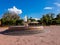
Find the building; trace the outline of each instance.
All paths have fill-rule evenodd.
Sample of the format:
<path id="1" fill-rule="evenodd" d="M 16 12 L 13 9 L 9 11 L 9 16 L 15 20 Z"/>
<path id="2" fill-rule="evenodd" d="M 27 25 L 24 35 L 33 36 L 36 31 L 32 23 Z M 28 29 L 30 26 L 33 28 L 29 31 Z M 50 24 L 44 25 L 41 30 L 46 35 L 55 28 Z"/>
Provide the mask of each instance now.
<path id="1" fill-rule="evenodd" d="M 27 25 L 34 26 L 38 26 L 39 24 L 40 23 L 35 21 L 33 22 L 29 22 L 29 24 Z"/>

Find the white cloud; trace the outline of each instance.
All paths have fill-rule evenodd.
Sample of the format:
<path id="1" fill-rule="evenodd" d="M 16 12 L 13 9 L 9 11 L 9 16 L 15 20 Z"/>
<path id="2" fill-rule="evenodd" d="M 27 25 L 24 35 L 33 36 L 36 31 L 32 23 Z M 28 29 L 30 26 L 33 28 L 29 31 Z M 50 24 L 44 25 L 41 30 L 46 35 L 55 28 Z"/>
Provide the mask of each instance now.
<path id="1" fill-rule="evenodd" d="M 44 9 L 50 10 L 54 8 L 52 7 L 45 7 Z"/>
<path id="2" fill-rule="evenodd" d="M 38 18 L 34 18 L 32 19 L 39 20 Z"/>
<path id="3" fill-rule="evenodd" d="M 12 13 L 19 14 L 23 13 L 22 12 L 22 10 L 21 9 L 17 9 L 14 5 L 13 8 L 9 8 L 8 11 Z"/>
<path id="4" fill-rule="evenodd" d="M 60 3 L 56 3 L 58 2 L 54 3 L 56 6 L 60 7 Z"/>

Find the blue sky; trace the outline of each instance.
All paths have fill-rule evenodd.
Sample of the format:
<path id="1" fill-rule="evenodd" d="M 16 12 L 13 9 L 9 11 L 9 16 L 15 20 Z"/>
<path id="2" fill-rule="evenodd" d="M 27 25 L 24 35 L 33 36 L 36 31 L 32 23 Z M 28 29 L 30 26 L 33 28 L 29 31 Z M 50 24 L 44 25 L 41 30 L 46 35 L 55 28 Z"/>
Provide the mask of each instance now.
<path id="1" fill-rule="evenodd" d="M 22 18 L 26 15 L 29 17 L 37 18 L 41 18 L 43 14 L 50 13 L 55 13 L 56 14 L 60 12 L 60 0 L 0 0 L 0 18 L 1 18 L 3 13 L 7 11 L 8 9 L 13 8 L 14 5 L 17 9 L 18 9 L 22 10 L 22 14 L 18 15 Z"/>

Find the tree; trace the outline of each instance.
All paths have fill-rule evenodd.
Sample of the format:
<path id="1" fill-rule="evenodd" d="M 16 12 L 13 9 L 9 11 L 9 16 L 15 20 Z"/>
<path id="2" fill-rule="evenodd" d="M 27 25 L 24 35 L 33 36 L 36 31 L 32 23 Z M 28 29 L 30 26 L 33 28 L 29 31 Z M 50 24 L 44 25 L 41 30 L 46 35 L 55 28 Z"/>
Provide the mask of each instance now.
<path id="1" fill-rule="evenodd" d="M 59 26 L 60 22 L 60 12 L 59 14 L 57 14 L 56 18 L 56 22 Z"/>
<path id="2" fill-rule="evenodd" d="M 59 19 L 60 19 L 60 13 L 58 14 L 57 14 L 56 18 Z"/>
<path id="3" fill-rule="evenodd" d="M 11 14 L 13 13 L 6 12 L 5 14 L 4 12 L 2 19 L 2 23 L 5 25 L 14 25 L 15 24 L 17 20 L 19 20 L 20 17 L 16 14 Z"/>
<path id="4" fill-rule="evenodd" d="M 54 19 L 54 14 L 52 13 L 50 14 L 43 15 L 42 19 L 41 17 L 41 22 L 45 25 L 50 25 L 51 24 L 53 19 Z"/>
<path id="5" fill-rule="evenodd" d="M 18 20 L 16 21 L 16 25 L 23 25 L 23 19 Z"/>
<path id="6" fill-rule="evenodd" d="M 31 17 L 28 19 L 32 22 L 37 21 Z"/>

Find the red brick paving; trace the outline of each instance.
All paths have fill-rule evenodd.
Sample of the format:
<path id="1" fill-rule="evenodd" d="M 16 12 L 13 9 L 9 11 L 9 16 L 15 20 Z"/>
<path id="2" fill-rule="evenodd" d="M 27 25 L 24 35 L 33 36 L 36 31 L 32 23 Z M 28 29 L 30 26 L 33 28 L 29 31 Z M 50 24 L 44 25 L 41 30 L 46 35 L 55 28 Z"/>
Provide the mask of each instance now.
<path id="1" fill-rule="evenodd" d="M 0 34 L 0 45 L 60 45 L 60 26 L 44 26 L 44 29 L 45 31 L 46 32 L 33 35 L 32 33 L 32 35 L 28 35 L 16 36 L 6 35 Z M 1 31 L 5 29 L 7 28 L 0 28 L 0 32 Z"/>

